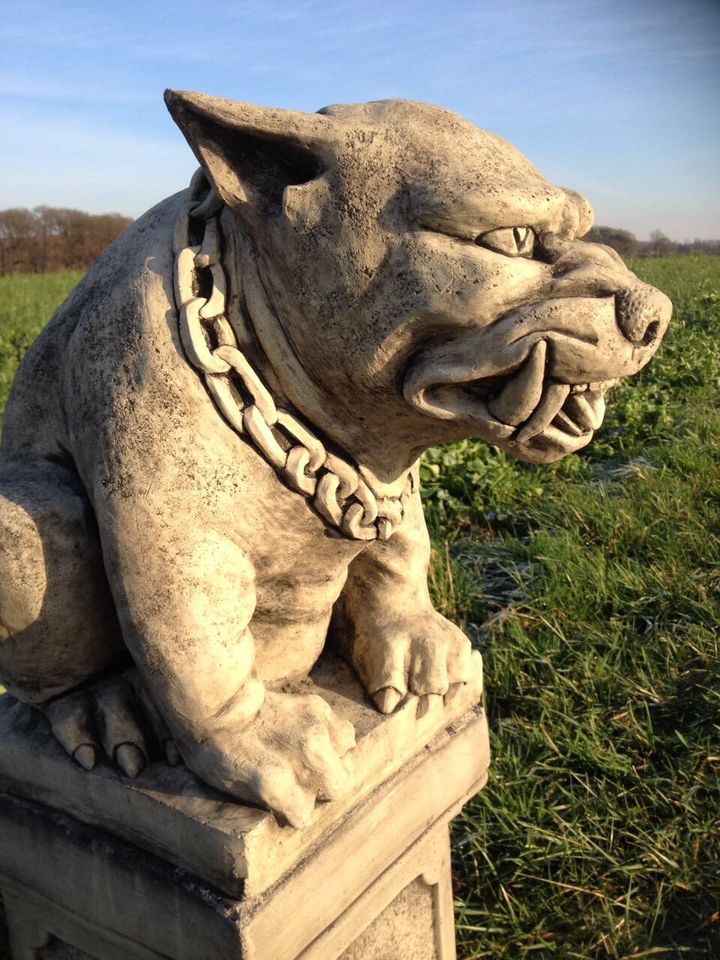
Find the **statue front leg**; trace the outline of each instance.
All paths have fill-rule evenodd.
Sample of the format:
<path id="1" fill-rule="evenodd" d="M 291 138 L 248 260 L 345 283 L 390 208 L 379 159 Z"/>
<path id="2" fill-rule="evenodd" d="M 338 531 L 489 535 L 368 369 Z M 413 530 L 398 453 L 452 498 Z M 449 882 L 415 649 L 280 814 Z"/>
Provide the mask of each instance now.
<path id="1" fill-rule="evenodd" d="M 415 492 L 403 523 L 387 542 L 372 542 L 351 564 L 337 619 L 339 645 L 360 676 L 368 693 L 382 713 L 391 713 L 409 691 L 418 695 L 445 695 L 453 685 L 470 682 L 481 669 L 480 654 L 472 651 L 469 640 L 458 627 L 434 609 L 428 592 L 427 577 L 430 555 L 430 543 L 419 494 Z"/>
<path id="2" fill-rule="evenodd" d="M 238 799 L 270 808 L 296 827 L 308 823 L 316 800 L 331 799 L 350 789 L 351 779 L 345 756 L 355 742 L 352 725 L 336 717 L 321 697 L 269 691 L 255 675 L 255 646 L 251 626 L 256 600 L 254 566 L 240 546 L 226 533 L 213 528 L 206 517 L 184 512 L 181 517 L 162 509 L 163 498 L 128 498 L 96 504 L 105 560 L 123 633 L 141 682 L 131 682 L 135 691 L 142 687 L 189 768 L 208 784 Z M 119 690 L 116 679 L 109 677 L 57 703 L 49 717 L 59 740 L 80 763 L 89 750 L 77 755 L 78 736 L 95 751 L 105 752 L 125 773 L 136 774 L 147 751 L 147 738 L 133 721 L 132 706 L 140 699 Z M 93 736 L 93 715 L 105 717 L 97 736 Z M 108 719 L 119 735 L 108 736 Z"/>

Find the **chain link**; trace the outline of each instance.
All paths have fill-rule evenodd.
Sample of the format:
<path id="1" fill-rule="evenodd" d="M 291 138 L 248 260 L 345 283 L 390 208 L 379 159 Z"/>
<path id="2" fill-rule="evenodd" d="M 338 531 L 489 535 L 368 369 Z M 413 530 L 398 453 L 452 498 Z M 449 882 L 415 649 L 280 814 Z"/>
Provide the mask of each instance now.
<path id="1" fill-rule="evenodd" d="M 176 222 L 173 238 L 175 259 L 174 286 L 180 337 L 187 359 L 202 376 L 212 398 L 225 420 L 238 434 L 247 437 L 289 488 L 310 499 L 312 506 L 322 518 L 352 540 L 387 540 L 402 520 L 415 483 L 410 473 L 400 497 L 377 497 L 354 465 L 327 450 L 321 440 L 287 411 L 277 408 L 272 396 L 240 348 L 226 313 L 227 280 L 221 262 L 221 230 L 216 216 L 223 204 L 200 170 L 194 176 L 189 187 L 189 200 Z M 193 245 L 192 241 L 201 233 L 200 241 Z"/>

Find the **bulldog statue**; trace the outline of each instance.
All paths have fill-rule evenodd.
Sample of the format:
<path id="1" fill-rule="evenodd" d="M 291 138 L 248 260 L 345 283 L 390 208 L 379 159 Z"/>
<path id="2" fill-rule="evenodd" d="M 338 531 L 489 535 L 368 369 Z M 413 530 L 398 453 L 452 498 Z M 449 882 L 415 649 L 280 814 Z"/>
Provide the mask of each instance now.
<path id="1" fill-rule="evenodd" d="M 635 278 L 612 249 L 580 240 L 592 224 L 591 207 L 576 193 L 551 185 L 513 146 L 444 109 L 404 100 L 328 107 L 315 114 L 262 108 L 196 94 L 169 91 L 167 105 L 202 166 L 189 188 L 152 208 L 108 249 L 48 325 L 21 364 L 6 413 L 0 469 L 0 676 L 12 694 L 44 711 L 64 749 L 87 769 L 103 754 L 126 775 L 135 776 L 163 744 L 171 762 L 181 758 L 201 779 L 234 797 L 266 806 L 297 827 L 309 821 L 315 803 L 349 789 L 348 756 L 355 732 L 320 699 L 288 685 L 312 670 L 335 620 L 343 626 L 343 648 L 378 710 L 389 714 L 409 692 L 440 695 L 472 679 L 479 663 L 463 633 L 431 607 L 426 580 L 430 549 L 418 488 L 417 459 L 430 445 L 477 437 L 526 462 L 547 463 L 584 448 L 602 422 L 608 385 L 646 365 L 663 337 L 672 309 L 666 296 Z"/>

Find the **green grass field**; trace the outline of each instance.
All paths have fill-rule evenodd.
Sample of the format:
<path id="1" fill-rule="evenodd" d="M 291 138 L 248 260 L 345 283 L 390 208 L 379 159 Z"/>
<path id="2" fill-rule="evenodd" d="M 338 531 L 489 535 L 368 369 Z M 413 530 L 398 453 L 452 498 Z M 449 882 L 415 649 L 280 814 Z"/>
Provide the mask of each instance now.
<path id="1" fill-rule="evenodd" d="M 611 391 L 607 421 L 590 449 L 546 469 L 521 465 L 479 443 L 467 442 L 430 452 L 424 466 L 426 507 L 435 543 L 431 586 L 441 610 L 461 622 L 485 657 L 494 762 L 488 786 L 465 810 L 453 826 L 454 872 L 460 957 L 505 960 L 525 958 L 720 958 L 720 694 L 718 632 L 720 614 L 720 260 L 716 258 L 688 257 L 637 261 L 631 267 L 670 295 L 677 312 L 659 356 L 637 377 Z M 78 275 L 0 278 L 0 411 L 18 360 Z"/>

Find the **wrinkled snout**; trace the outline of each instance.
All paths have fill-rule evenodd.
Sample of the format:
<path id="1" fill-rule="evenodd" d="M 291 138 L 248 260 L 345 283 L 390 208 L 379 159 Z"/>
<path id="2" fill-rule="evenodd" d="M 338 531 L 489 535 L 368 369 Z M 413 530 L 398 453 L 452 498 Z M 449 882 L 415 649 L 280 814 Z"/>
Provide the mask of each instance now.
<path id="1" fill-rule="evenodd" d="M 658 290 L 646 284 L 639 282 L 632 286 L 621 290 L 615 294 L 615 303 L 616 319 L 621 332 L 634 347 L 656 347 L 666 332 L 672 312 L 672 305 L 669 299 Z"/>
<path id="2" fill-rule="evenodd" d="M 672 312 L 672 305 L 669 299 L 657 289 L 641 281 L 630 272 L 619 255 L 611 248 L 604 245 L 580 241 L 556 241 L 556 245 L 548 247 L 547 252 L 552 261 L 553 286 L 555 293 L 565 297 L 581 297 L 591 295 L 598 297 L 614 296 L 616 322 L 623 337 L 634 348 L 648 348 L 649 356 L 657 348 L 667 328 Z"/>

